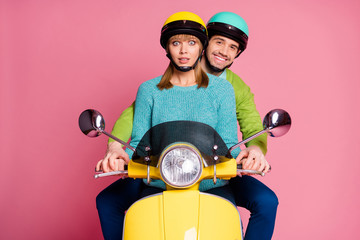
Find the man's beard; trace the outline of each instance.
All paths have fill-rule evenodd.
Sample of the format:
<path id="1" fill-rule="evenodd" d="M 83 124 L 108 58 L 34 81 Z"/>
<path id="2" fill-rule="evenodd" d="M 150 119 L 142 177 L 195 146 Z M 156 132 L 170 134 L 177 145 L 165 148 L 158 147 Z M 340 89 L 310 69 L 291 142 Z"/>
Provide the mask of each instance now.
<path id="1" fill-rule="evenodd" d="M 221 69 L 212 65 L 211 64 L 207 56 L 207 54 L 205 51 L 204 55 L 206 64 L 212 71 L 217 72 L 217 73 L 222 72 L 227 68 L 229 68 L 232 64 L 232 63 L 228 65 Z"/>

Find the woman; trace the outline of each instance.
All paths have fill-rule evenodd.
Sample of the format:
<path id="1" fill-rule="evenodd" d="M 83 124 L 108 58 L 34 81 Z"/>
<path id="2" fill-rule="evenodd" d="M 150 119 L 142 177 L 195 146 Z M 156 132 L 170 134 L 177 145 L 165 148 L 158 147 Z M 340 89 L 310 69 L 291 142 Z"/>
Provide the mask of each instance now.
<path id="1" fill-rule="evenodd" d="M 198 62 L 207 43 L 207 32 L 204 22 L 195 14 L 188 12 L 180 12 L 172 15 L 166 20 L 161 32 L 161 46 L 165 49 L 170 62 L 163 76 L 155 78 L 143 83 L 139 88 L 136 99 L 132 138 L 130 145 L 136 147 L 142 137 L 151 127 L 164 122 L 179 120 L 185 120 L 201 122 L 212 126 L 220 135 L 229 148 L 237 142 L 237 129 L 234 92 L 231 84 L 227 81 L 205 73 Z M 162 181 L 152 181 L 150 185 L 141 187 L 142 183 L 138 181 L 130 180 L 123 181 L 119 180 L 100 193 L 97 199 L 97 205 L 105 239 L 121 239 L 124 212 L 139 196 L 140 188 L 144 189 L 145 195 L 161 190 L 164 186 Z M 200 185 L 200 191 L 206 191 L 231 199 L 231 191 L 226 185 L 226 181 L 220 180 L 215 186 L 212 180 L 203 180 Z M 114 164 L 120 169 L 124 164 L 123 159 Z M 105 168 L 103 163 L 99 163 L 97 169 Z M 110 201 L 111 197 L 118 199 Z M 127 150 L 128 155 L 133 153 Z"/>

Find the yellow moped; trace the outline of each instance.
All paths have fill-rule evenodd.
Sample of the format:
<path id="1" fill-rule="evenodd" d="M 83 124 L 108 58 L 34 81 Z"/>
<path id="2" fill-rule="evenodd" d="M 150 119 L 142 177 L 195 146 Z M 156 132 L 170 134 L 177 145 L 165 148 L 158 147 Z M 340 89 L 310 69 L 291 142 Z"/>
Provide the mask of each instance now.
<path id="1" fill-rule="evenodd" d="M 79 116 L 79 125 L 83 133 L 90 137 L 95 137 L 103 133 L 134 151 L 132 159 L 129 163 L 127 170 L 96 174 L 95 178 L 113 175 L 124 177 L 139 178 L 146 179 L 147 183 L 162 180 L 166 185 L 166 190 L 161 193 L 148 196 L 136 201 L 128 210 L 125 216 L 123 234 L 123 240 L 143 240 L 148 239 L 155 240 L 205 240 L 216 239 L 243 240 L 243 234 L 241 220 L 237 207 L 228 200 L 216 195 L 200 192 L 199 187 L 201 181 L 205 179 L 212 179 L 214 184 L 220 179 L 228 179 L 245 174 L 258 174 L 264 176 L 263 172 L 241 169 L 241 165 L 237 165 L 235 160 L 231 155 L 231 151 L 261 134 L 267 133 L 273 137 L 278 137 L 287 133 L 291 125 L 291 118 L 286 111 L 279 109 L 272 110 L 265 117 L 263 123 L 264 129 L 251 137 L 238 143 L 229 149 L 216 131 L 211 127 L 203 123 L 188 121 L 177 121 L 162 123 L 151 128 L 143 137 L 135 149 L 128 144 L 105 131 L 105 122 L 101 114 L 97 110 L 87 109 Z"/>

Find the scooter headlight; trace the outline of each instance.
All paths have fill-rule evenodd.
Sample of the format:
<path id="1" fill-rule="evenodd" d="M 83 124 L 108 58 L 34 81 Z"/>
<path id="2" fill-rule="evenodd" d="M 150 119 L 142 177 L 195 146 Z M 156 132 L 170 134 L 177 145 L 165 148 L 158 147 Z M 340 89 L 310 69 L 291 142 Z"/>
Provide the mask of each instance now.
<path id="1" fill-rule="evenodd" d="M 163 179 L 167 184 L 173 187 L 178 188 L 183 188 L 188 187 L 196 183 L 200 177 L 202 172 L 202 159 L 200 154 L 194 146 L 187 144 L 180 143 L 176 143 L 166 148 L 163 152 L 160 158 L 160 172 Z"/>

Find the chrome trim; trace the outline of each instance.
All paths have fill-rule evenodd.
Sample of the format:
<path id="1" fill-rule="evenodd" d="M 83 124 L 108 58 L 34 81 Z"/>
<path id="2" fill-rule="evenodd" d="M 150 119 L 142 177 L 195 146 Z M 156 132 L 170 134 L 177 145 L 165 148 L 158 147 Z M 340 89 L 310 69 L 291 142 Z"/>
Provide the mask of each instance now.
<path id="1" fill-rule="evenodd" d="M 265 176 L 265 173 L 260 171 L 254 170 L 238 169 L 237 171 L 237 175 L 241 176 L 241 173 L 245 173 L 258 175 Z"/>
<path id="2" fill-rule="evenodd" d="M 150 175 L 150 166 L 148 163 L 147 168 L 147 184 L 150 184 L 151 180 Z"/>
<path id="3" fill-rule="evenodd" d="M 124 171 L 114 171 L 105 173 L 101 172 L 96 172 L 98 173 L 94 175 L 95 180 L 96 178 L 109 176 L 118 175 L 120 174 L 121 177 L 128 177 L 128 171 L 126 170 Z"/>
<path id="4" fill-rule="evenodd" d="M 213 181 L 215 185 L 217 183 L 216 172 L 216 164 L 214 164 L 214 176 Z"/>

